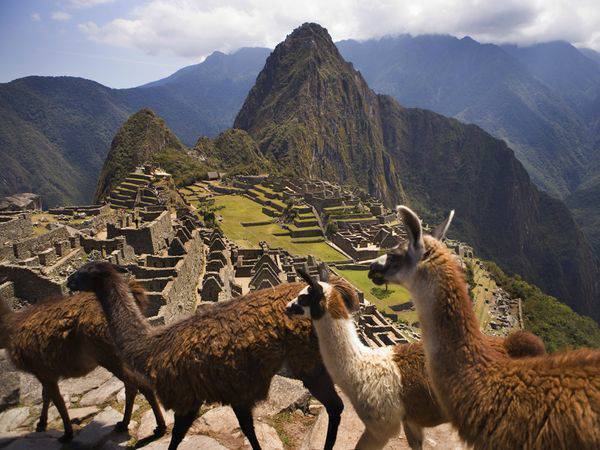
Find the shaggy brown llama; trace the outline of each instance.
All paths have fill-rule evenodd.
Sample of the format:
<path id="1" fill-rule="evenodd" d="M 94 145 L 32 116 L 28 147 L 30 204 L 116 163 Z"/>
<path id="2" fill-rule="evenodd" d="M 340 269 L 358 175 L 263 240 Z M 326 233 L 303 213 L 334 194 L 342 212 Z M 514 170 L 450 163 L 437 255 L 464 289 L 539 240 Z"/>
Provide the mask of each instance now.
<path id="1" fill-rule="evenodd" d="M 152 327 L 145 321 L 134 304 L 125 282 L 118 273 L 119 267 L 105 262 L 94 262 L 86 265 L 69 277 L 68 286 L 73 290 L 94 291 L 101 303 L 117 346 L 128 363 L 151 382 L 165 407 L 175 411 L 175 423 L 169 448 L 173 450 L 178 446 L 197 416 L 200 406 L 205 402 L 218 402 L 232 406 L 242 430 L 254 449 L 261 449 L 254 431 L 252 408 L 257 402 L 266 398 L 272 377 L 286 365 L 296 378 L 301 379 L 311 394 L 323 403 L 329 415 L 329 422 L 325 449 L 331 449 L 334 445 L 343 405 L 320 358 L 317 340 L 313 333 L 310 320 L 293 320 L 284 313 L 285 306 L 305 286 L 301 283 L 292 283 L 258 291 L 229 301 L 225 301 L 200 309 L 192 316 L 164 326 Z"/>
<path id="2" fill-rule="evenodd" d="M 377 285 L 387 282 L 401 284 L 409 289 L 416 305 L 422 327 L 427 369 L 437 398 L 464 440 L 478 449 L 600 449 L 600 350 L 583 349 L 531 358 L 508 360 L 500 355 L 483 337 L 474 314 L 466 283 L 457 259 L 440 240 L 449 226 L 453 214 L 431 235 L 423 236 L 421 222 L 414 212 L 405 207 L 399 207 L 398 212 L 407 229 L 408 239 L 403 245 L 372 263 L 369 275 Z"/>
<path id="3" fill-rule="evenodd" d="M 65 378 L 82 377 L 101 365 L 125 383 L 126 398 L 123 419 L 116 426 L 116 431 L 126 431 L 130 421 L 135 398 L 139 389 L 149 402 L 155 415 L 157 426 L 154 433 L 158 436 L 165 433 L 166 426 L 154 392 L 144 379 L 130 370 L 118 355 L 108 328 L 108 323 L 94 295 L 90 293 L 80 293 L 74 295 L 46 300 L 14 312 L 4 302 L 0 300 L 0 348 L 6 348 L 11 361 L 20 370 L 33 374 L 42 383 L 42 409 L 36 431 L 45 431 L 47 427 L 48 411 L 51 400 L 55 405 L 64 424 L 64 435 L 59 439 L 63 442 L 71 440 L 74 435 L 68 412 L 58 386 L 58 380 Z M 126 288 L 135 298 L 135 308 L 144 308 L 147 302 L 143 288 L 132 281 Z"/>
<path id="4" fill-rule="evenodd" d="M 304 271 L 299 272 L 309 285 L 288 305 L 286 311 L 289 315 L 311 317 L 319 340 L 319 346 L 324 363 L 333 380 L 349 397 L 357 413 L 365 425 L 365 430 L 356 446 L 357 450 L 382 449 L 389 439 L 397 435 L 402 425 L 411 449 L 421 449 L 423 444 L 423 428 L 435 426 L 448 421 L 432 394 L 425 366 L 425 357 L 422 343 L 400 344 L 383 348 L 369 348 L 360 341 L 352 315 L 358 309 L 359 301 L 355 291 L 339 278 L 333 278 L 330 284 L 327 268 L 321 266 L 320 283 Z M 546 352 L 540 339 L 530 333 L 519 331 L 505 339 L 490 337 L 485 338 L 503 355 L 535 356 Z"/>

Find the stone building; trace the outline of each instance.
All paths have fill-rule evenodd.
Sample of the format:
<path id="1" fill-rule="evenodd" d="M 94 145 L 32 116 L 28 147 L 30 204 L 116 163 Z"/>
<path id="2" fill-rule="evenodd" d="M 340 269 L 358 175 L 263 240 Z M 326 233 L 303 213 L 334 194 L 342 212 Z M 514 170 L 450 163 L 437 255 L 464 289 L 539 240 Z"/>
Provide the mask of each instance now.
<path id="1" fill-rule="evenodd" d="M 32 193 L 18 193 L 4 198 L 0 200 L 0 211 L 7 211 L 20 212 L 42 210 L 42 205 L 41 198 L 39 195 Z"/>

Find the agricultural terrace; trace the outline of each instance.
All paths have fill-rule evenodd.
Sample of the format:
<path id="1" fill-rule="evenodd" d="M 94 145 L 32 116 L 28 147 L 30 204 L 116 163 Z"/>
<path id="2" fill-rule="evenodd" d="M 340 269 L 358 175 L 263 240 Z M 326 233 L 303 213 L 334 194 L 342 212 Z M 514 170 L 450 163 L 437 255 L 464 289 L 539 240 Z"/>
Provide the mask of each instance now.
<path id="1" fill-rule="evenodd" d="M 348 260 L 345 256 L 330 246 L 322 239 L 309 238 L 299 239 L 293 239 L 281 225 L 273 222 L 273 218 L 263 213 L 261 204 L 240 195 L 223 195 L 214 197 L 216 214 L 221 217 L 220 226 L 227 237 L 239 245 L 247 248 L 256 247 L 260 241 L 265 241 L 272 247 L 281 247 L 293 254 L 304 255 L 312 255 L 326 262 Z M 241 223 L 265 223 L 260 225 L 245 226 Z"/>
<path id="2" fill-rule="evenodd" d="M 391 307 L 397 305 L 406 304 L 410 299 L 410 295 L 408 291 L 401 286 L 388 284 L 387 291 L 385 286 L 376 286 L 367 278 L 368 270 L 344 270 L 336 269 L 336 272 L 353 284 L 359 289 L 364 292 L 365 298 L 376 306 L 379 311 L 389 314 L 397 314 L 399 321 L 411 324 L 418 321 L 418 316 L 415 310 L 399 311 L 394 311 Z"/>

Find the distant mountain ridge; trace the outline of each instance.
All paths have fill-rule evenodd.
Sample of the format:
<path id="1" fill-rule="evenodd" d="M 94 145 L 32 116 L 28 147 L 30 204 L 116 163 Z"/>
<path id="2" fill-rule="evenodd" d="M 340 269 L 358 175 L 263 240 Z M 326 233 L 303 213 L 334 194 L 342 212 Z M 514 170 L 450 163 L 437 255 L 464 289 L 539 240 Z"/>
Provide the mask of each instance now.
<path id="1" fill-rule="evenodd" d="M 567 43 L 558 42 L 522 47 L 481 44 L 470 38 L 457 39 L 449 36 L 399 36 L 361 42 L 343 41 L 336 44 L 342 55 L 356 67 L 376 92 L 391 94 L 405 106 L 422 107 L 478 125 L 495 136 L 505 140 L 539 187 L 573 205 L 576 217 L 594 246 L 596 254 L 600 259 L 600 213 L 593 202 L 581 201 L 594 189 L 600 173 L 600 93 L 594 98 L 597 69 L 600 73 L 600 55 L 593 50 L 577 49 Z M 192 146 L 201 135 L 214 137 L 231 126 L 270 51 L 264 48 L 246 48 L 229 55 L 216 51 L 202 63 L 183 68 L 167 78 L 132 89 L 111 89 L 89 80 L 70 77 L 29 77 L 0 85 L 0 164 L 8 169 L 0 177 L 0 196 L 21 191 L 39 191 L 48 206 L 64 203 L 86 203 L 92 199 L 98 175 L 113 136 L 129 115 L 147 106 L 159 115 L 185 145 Z"/>
<path id="2" fill-rule="evenodd" d="M 432 224 L 451 208 L 458 209 L 456 230 L 460 238 L 472 244 L 483 257 L 492 257 L 511 272 L 519 273 L 565 301 L 575 309 L 598 319 L 598 274 L 589 245 L 564 204 L 537 189 L 531 182 L 527 173 L 504 142 L 494 138 L 475 125 L 468 125 L 426 110 L 401 107 L 391 96 L 374 94 L 360 74 L 344 60 L 325 29 L 316 24 L 304 24 L 293 32 L 272 52 L 234 122 L 234 127 L 244 129 L 255 138 L 262 153 L 287 173 L 359 185 L 385 200 L 387 204 L 410 203 Z"/>
<path id="3" fill-rule="evenodd" d="M 129 89 L 112 89 L 90 80 L 71 77 L 27 77 L 0 85 L 0 165 L 8 170 L 0 176 L 0 197 L 14 192 L 33 191 L 41 194 L 46 205 L 87 203 L 92 200 L 100 171 L 114 135 L 131 114 L 145 107 L 151 108 L 166 121 L 169 126 L 185 144 L 192 146 L 201 135 L 215 136 L 230 126 L 268 53 L 269 49 L 241 49 L 229 56 L 216 52 L 200 64 L 187 67 L 164 79 L 141 87 Z"/>

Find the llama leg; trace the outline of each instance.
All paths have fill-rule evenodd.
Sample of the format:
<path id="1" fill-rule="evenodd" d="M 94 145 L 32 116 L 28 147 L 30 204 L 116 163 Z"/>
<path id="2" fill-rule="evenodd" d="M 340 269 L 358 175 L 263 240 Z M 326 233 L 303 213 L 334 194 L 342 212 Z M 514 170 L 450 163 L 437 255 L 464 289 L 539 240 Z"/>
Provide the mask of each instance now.
<path id="1" fill-rule="evenodd" d="M 43 384 L 42 387 L 42 395 L 43 403 L 41 412 L 40 417 L 38 423 L 36 427 L 36 432 L 43 432 L 47 430 L 48 411 L 51 399 L 50 398 L 47 390 Z"/>
<path id="2" fill-rule="evenodd" d="M 115 425 L 114 430 L 119 433 L 128 431 L 128 427 L 130 422 L 135 399 L 137 395 L 137 389 L 135 385 L 129 383 L 125 383 L 125 405 L 123 419 Z"/>
<path id="3" fill-rule="evenodd" d="M 421 450 L 423 443 L 423 428 L 413 423 L 406 421 L 403 421 L 403 426 L 404 430 L 408 443 L 412 450 Z"/>
<path id="4" fill-rule="evenodd" d="M 147 400 L 151 407 L 154 414 L 157 425 L 153 433 L 155 437 L 163 436 L 166 432 L 166 424 L 159 404 L 155 394 L 153 390 L 145 386 L 139 386 L 139 389 Z"/>
<path id="5" fill-rule="evenodd" d="M 389 439 L 386 435 L 386 437 L 377 436 L 377 433 L 373 432 L 366 428 L 358 442 L 356 446 L 356 450 L 379 450 L 383 448 Z"/>
<path id="6" fill-rule="evenodd" d="M 44 386 L 44 390 L 47 391 L 49 397 L 52 401 L 56 407 L 60 415 L 63 422 L 64 430 L 64 435 L 58 440 L 61 442 L 67 442 L 73 439 L 73 431 L 67 409 L 59 389 L 57 381 L 45 383 Z"/>
<path id="7" fill-rule="evenodd" d="M 253 450 L 261 450 L 261 448 L 255 433 L 252 412 L 251 408 L 245 407 L 232 407 L 235 413 L 239 423 L 242 431 L 249 441 Z"/>
<path id="8" fill-rule="evenodd" d="M 193 423 L 197 416 L 199 407 L 192 410 L 192 411 L 185 414 L 175 414 L 175 421 L 173 429 L 172 436 L 168 449 L 169 450 L 176 450 L 178 446 L 185 436 L 190 427 Z"/>
<path id="9" fill-rule="evenodd" d="M 329 450 L 333 449 L 337 436 L 338 429 L 341 419 L 341 415 L 344 408 L 343 402 L 337 393 L 330 377 L 323 366 L 323 370 L 319 372 L 318 376 L 307 377 L 302 380 L 304 385 L 314 397 L 323 404 L 328 414 L 328 427 L 324 450 Z"/>

